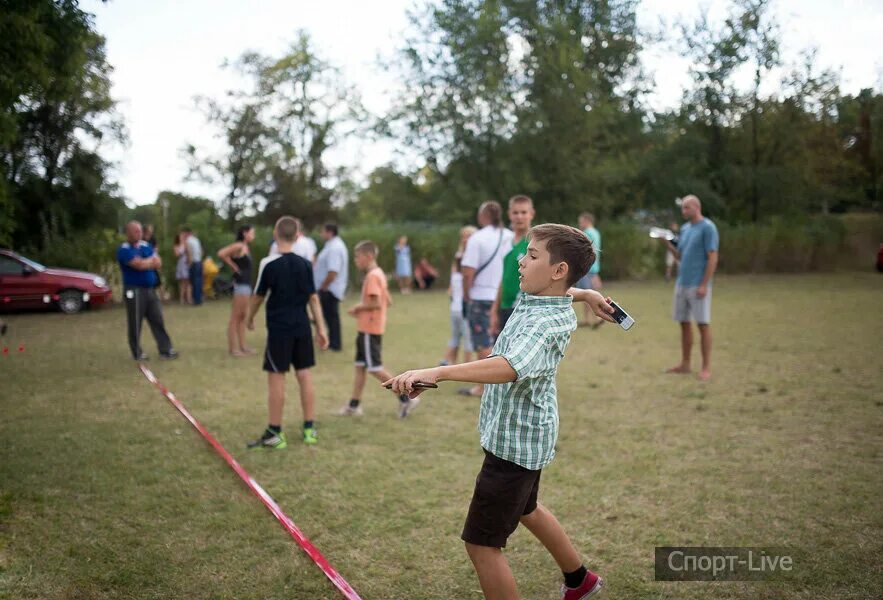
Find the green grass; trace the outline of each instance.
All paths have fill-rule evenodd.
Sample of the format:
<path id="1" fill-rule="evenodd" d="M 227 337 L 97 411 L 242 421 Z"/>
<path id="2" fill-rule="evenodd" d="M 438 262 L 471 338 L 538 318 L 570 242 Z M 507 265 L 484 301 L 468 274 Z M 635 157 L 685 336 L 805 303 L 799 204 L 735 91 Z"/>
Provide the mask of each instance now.
<path id="1" fill-rule="evenodd" d="M 660 373 L 678 359 L 678 329 L 669 319 L 671 289 L 662 283 L 616 283 L 608 289 L 639 321 L 629 334 L 614 327 L 577 331 L 559 373 L 561 428 L 558 457 L 544 472 L 540 499 L 554 511 L 594 569 L 606 577 L 608 598 L 870 598 L 883 596 L 883 472 L 883 408 L 881 278 L 871 273 L 809 276 L 721 277 L 714 291 L 715 373 L 711 384 Z M 123 310 L 109 309 L 71 317 L 58 314 L 7 315 L 11 353 L 0 360 L 0 598 L 337 598 L 332 586 L 258 501 L 191 427 L 142 376 L 128 357 Z M 455 395 L 455 382 L 428 394 L 413 418 L 395 419 L 395 399 L 375 385 L 368 388 L 363 420 L 342 420 L 329 415 L 350 396 L 353 323 L 346 316 L 345 353 L 320 356 L 316 370 L 320 445 L 307 449 L 295 440 L 285 452 L 247 453 L 243 444 L 265 425 L 265 380 L 258 357 L 236 361 L 225 354 L 226 303 L 218 301 L 197 309 L 167 305 L 165 320 L 182 357 L 174 363 L 150 363 L 156 374 L 255 477 L 365 599 L 480 598 L 479 586 L 458 538 L 481 457 L 476 430 L 478 403 Z M 654 583 L 652 554 L 656 545 L 787 546 L 800 552 L 795 583 Z M 385 363 L 393 371 L 436 364 L 448 336 L 447 303 L 442 293 L 396 297 L 385 341 Z M 554 563 L 527 531 L 518 530 L 506 550 L 524 598 L 555 598 L 560 576 Z M 285 416 L 291 432 L 301 417 L 293 377 Z M 151 335 L 145 330 L 145 349 L 156 355 Z M 259 330 L 250 340 L 261 348 L 265 334 Z"/>

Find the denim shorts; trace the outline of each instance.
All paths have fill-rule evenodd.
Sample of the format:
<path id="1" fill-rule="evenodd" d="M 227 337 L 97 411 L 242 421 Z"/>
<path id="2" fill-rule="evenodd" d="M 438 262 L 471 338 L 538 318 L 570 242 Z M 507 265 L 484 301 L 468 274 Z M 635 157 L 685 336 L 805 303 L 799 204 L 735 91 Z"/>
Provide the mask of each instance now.
<path id="1" fill-rule="evenodd" d="M 233 291 L 234 295 L 252 295 L 252 289 L 251 285 L 247 284 L 240 284 L 236 283 L 238 284 L 234 284 L 234 289 Z"/>
<path id="2" fill-rule="evenodd" d="M 448 344 L 448 348 L 459 348 L 462 339 L 464 352 L 472 353 L 474 350 L 472 342 L 472 338 L 467 320 L 463 317 L 462 312 L 451 312 L 451 338 Z"/>
<path id="3" fill-rule="evenodd" d="M 470 301 L 468 304 L 468 320 L 472 337 L 473 346 L 475 350 L 492 348 L 493 342 L 490 332 L 490 320 L 491 310 L 493 303 L 490 301 Z"/>

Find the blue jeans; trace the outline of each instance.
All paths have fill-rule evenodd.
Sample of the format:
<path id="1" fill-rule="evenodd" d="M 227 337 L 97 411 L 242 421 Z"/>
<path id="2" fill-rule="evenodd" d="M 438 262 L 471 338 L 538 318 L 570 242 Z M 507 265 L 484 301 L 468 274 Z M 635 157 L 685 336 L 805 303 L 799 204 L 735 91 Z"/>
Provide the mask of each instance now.
<path id="1" fill-rule="evenodd" d="M 202 304 L 203 286 L 203 266 L 201 262 L 195 262 L 189 266 L 189 277 L 192 287 L 193 304 L 198 305 Z"/>

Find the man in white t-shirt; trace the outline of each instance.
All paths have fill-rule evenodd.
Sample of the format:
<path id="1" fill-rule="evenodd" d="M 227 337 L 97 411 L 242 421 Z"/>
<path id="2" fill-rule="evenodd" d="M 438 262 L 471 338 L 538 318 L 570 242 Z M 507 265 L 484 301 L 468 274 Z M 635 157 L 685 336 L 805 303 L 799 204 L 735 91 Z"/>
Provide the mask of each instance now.
<path id="1" fill-rule="evenodd" d="M 316 262 L 317 246 L 314 240 L 310 237 L 304 234 L 304 229 L 303 224 L 300 219 L 295 219 L 297 226 L 297 237 L 292 247 L 293 253 L 307 260 L 314 266 Z"/>
<path id="2" fill-rule="evenodd" d="M 502 226 L 502 209 L 499 203 L 492 201 L 481 204 L 477 218 L 480 229 L 468 239 L 461 263 L 463 276 L 464 304 L 474 347 L 479 359 L 487 358 L 490 354 L 493 344 L 490 328 L 491 311 L 503 276 L 503 258 L 511 249 L 513 233 Z M 458 391 L 464 395 L 481 396 L 483 388 L 479 385 L 472 388 L 464 388 Z"/>

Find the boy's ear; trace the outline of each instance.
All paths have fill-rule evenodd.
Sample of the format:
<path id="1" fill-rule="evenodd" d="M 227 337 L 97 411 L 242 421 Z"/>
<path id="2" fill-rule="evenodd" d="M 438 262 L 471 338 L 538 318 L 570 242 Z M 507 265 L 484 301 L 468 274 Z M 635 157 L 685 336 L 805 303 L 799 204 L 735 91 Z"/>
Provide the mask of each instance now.
<path id="1" fill-rule="evenodd" d="M 567 262 L 562 261 L 557 264 L 556 269 L 552 277 L 553 280 L 558 281 L 556 280 L 566 279 L 569 272 L 569 266 Z"/>

